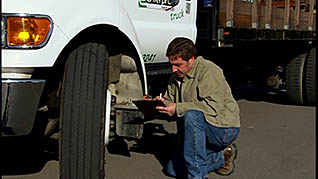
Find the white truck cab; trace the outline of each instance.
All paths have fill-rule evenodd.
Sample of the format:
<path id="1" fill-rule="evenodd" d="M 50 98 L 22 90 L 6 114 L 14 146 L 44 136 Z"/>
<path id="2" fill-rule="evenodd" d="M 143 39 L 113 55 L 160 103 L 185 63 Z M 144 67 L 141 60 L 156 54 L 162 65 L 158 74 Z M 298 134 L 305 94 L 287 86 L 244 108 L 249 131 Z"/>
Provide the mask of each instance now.
<path id="1" fill-rule="evenodd" d="M 2 106 L 1 119 L 2 137 L 27 135 L 32 131 L 37 112 L 44 111 L 49 113 L 49 118 L 58 118 L 61 124 L 61 138 L 60 142 L 62 155 L 60 158 L 62 178 L 72 178 L 72 170 L 67 167 L 76 161 L 82 166 L 74 172 L 85 171 L 93 174 L 89 177 L 82 178 L 103 178 L 102 159 L 105 150 L 100 147 L 108 143 L 111 133 L 113 120 L 114 106 L 125 109 L 135 109 L 131 99 L 141 99 L 143 95 L 147 94 L 147 81 L 145 63 L 151 63 L 155 64 L 169 61 L 165 56 L 165 51 L 169 42 L 176 36 L 183 36 L 196 40 L 196 0 L 130 0 L 58 1 L 48 1 L 32 0 L 28 1 L 4 0 L 2 4 L 1 32 L 2 62 L 1 70 L 2 80 Z M 91 151 L 95 154 L 82 159 L 75 157 L 79 148 L 84 151 Z M 85 166 L 97 166 L 83 168 Z M 92 141 L 91 137 L 97 138 Z M 142 135 L 139 131 L 138 137 Z M 86 164 L 87 160 L 92 162 Z"/>

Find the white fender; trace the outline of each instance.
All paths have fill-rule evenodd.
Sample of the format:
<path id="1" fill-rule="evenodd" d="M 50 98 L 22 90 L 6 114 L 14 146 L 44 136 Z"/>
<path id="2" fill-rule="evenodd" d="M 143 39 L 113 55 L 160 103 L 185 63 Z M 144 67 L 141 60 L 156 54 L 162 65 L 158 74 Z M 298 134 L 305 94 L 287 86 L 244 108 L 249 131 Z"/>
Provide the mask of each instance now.
<path id="1" fill-rule="evenodd" d="M 142 56 L 142 54 L 139 41 L 138 42 L 137 34 L 135 30 L 135 28 L 127 12 L 121 7 L 120 8 L 120 16 L 118 28 L 130 39 L 136 49 L 137 52 L 139 56 L 140 63 L 142 67 L 142 68 L 144 83 L 145 94 L 148 94 L 147 89 L 146 73 L 145 68 L 144 62 Z"/>
<path id="2" fill-rule="evenodd" d="M 118 0 L 93 0 L 94 4 L 90 1 L 86 1 L 70 0 L 66 1 L 62 0 L 49 1 L 33 0 L 26 1 L 12 0 L 3 0 L 2 13 L 27 14 L 40 14 L 50 16 L 54 24 L 52 34 L 47 44 L 43 47 L 39 49 L 23 50 L 18 49 L 14 50 L 12 49 L 8 50 L 2 49 L 2 67 L 49 67 L 53 66 L 58 56 L 62 51 L 65 46 L 69 43 L 72 38 L 85 29 L 92 26 L 100 24 L 105 24 L 112 25 L 119 28 L 131 41 L 135 47 L 139 55 L 139 59 L 142 65 L 142 70 L 144 74 L 144 80 L 145 78 L 145 69 L 137 36 L 135 32 L 135 29 L 127 13 L 120 5 Z"/>

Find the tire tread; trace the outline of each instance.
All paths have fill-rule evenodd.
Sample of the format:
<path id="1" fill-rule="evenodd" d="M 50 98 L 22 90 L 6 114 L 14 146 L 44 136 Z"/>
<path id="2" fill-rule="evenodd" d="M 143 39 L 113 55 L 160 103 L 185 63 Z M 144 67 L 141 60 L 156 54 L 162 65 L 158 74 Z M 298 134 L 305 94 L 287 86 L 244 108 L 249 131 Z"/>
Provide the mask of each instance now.
<path id="1" fill-rule="evenodd" d="M 104 149 L 103 140 L 105 92 L 107 88 L 107 75 L 106 71 L 108 54 L 105 46 L 97 43 L 87 43 L 82 45 L 72 52 L 66 64 L 62 93 L 62 105 L 63 107 L 61 111 L 63 124 L 62 123 L 61 156 L 61 178 L 80 178 L 86 179 L 89 178 L 96 179 L 103 178 L 104 174 Z"/>

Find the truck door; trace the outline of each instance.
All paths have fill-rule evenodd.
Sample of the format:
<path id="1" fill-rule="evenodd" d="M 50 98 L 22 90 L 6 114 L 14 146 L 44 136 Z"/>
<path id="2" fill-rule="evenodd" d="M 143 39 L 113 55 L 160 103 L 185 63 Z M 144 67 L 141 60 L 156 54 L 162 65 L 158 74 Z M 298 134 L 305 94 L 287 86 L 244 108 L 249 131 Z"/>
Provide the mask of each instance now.
<path id="1" fill-rule="evenodd" d="M 143 55 L 143 59 L 145 63 L 162 62 L 167 62 L 168 60 L 165 53 L 167 46 L 174 37 L 180 36 L 187 37 L 195 41 L 196 33 L 196 0 L 120 0 L 121 4 L 128 13 L 133 23 L 141 48 Z"/>

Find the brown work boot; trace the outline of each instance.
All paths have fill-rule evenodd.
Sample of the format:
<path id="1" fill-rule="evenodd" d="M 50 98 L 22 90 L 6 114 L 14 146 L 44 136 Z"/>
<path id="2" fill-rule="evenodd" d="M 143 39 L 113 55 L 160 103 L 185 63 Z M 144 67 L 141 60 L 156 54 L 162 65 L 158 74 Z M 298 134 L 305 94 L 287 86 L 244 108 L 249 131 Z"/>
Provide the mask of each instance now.
<path id="1" fill-rule="evenodd" d="M 224 149 L 224 165 L 217 170 L 216 169 L 216 173 L 220 175 L 227 176 L 233 173 L 235 168 L 234 160 L 236 159 L 238 151 L 237 147 L 235 143 L 231 144 Z"/>

